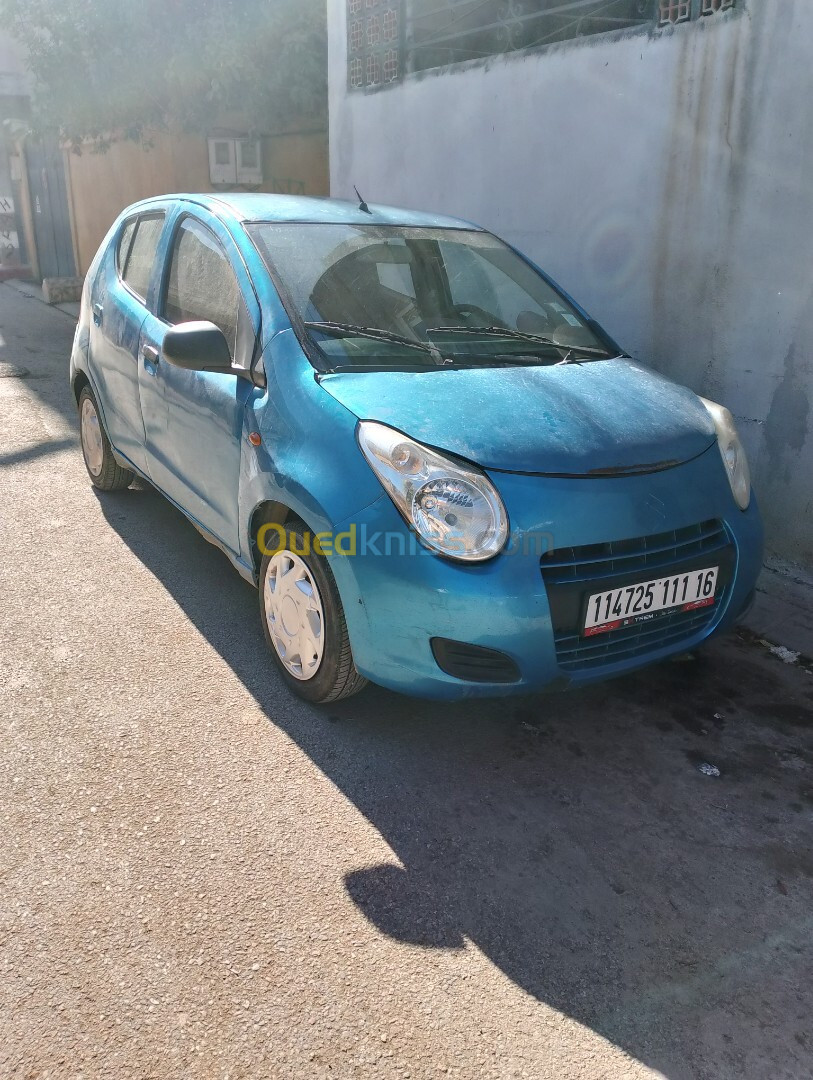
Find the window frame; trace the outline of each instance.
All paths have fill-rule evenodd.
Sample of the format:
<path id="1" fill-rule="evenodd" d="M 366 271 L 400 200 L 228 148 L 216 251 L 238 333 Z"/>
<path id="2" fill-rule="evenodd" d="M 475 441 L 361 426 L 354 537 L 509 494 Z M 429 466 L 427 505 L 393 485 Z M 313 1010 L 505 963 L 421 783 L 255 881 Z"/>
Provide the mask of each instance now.
<path id="1" fill-rule="evenodd" d="M 116 270 L 119 282 L 126 291 L 149 310 L 148 298 L 150 290 L 150 285 L 154 277 L 158 261 L 162 238 L 167 219 L 167 210 L 160 208 L 144 210 L 132 215 L 123 222 L 118 236 L 116 247 Z M 162 227 L 158 239 L 153 257 L 153 263 L 146 291 L 147 295 L 143 296 L 135 290 L 125 277 L 135 240 L 142 222 L 147 219 L 162 220 Z M 121 245 L 127 226 L 134 220 L 136 225 L 130 238 L 126 257 L 122 266 L 120 262 Z"/>
<path id="2" fill-rule="evenodd" d="M 238 363 L 237 355 L 241 340 L 242 323 L 244 315 L 248 320 L 251 335 L 256 339 L 256 333 L 248 304 L 237 271 L 222 242 L 212 227 L 193 211 L 183 210 L 173 224 L 164 257 L 164 263 L 155 306 L 155 315 L 164 326 L 170 328 L 183 324 L 171 322 L 166 315 L 166 305 L 173 257 L 181 230 L 186 220 L 191 220 L 208 232 L 231 271 L 237 288 L 238 300 L 237 320 L 235 326 L 235 342 L 232 363 L 235 375 L 252 371 L 254 357 L 249 358 L 249 368 Z"/>
<path id="3" fill-rule="evenodd" d="M 129 217 L 123 221 L 117 235 L 116 242 L 116 253 L 115 260 L 117 273 L 121 282 L 124 283 L 124 269 L 127 263 L 132 245 L 133 240 L 137 231 L 140 215 L 136 214 Z M 129 237 L 126 253 L 122 259 L 123 247 L 123 243 L 127 229 L 132 224 L 134 229 Z"/>

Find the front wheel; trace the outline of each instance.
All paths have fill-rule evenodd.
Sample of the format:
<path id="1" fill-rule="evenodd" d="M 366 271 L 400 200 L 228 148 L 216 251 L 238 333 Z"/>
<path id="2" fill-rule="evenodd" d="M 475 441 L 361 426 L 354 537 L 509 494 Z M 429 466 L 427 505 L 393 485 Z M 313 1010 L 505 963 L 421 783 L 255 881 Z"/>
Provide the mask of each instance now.
<path id="1" fill-rule="evenodd" d="M 313 550 L 313 535 L 299 524 L 285 530 L 285 541 L 280 549 L 263 557 L 259 586 L 262 621 L 266 639 L 284 680 L 293 692 L 307 701 L 322 704 L 348 697 L 362 690 L 368 681 L 357 672 L 354 664 L 341 601 L 330 567 L 322 555 Z"/>

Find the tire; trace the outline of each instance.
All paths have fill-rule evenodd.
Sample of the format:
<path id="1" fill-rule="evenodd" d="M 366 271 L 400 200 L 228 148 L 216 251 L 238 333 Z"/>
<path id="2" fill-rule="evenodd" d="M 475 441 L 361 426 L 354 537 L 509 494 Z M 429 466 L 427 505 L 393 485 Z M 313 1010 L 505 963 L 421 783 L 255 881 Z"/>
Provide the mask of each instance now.
<path id="1" fill-rule="evenodd" d="M 80 422 L 80 438 L 85 465 L 92 484 L 98 489 L 107 492 L 126 489 L 134 478 L 134 473 L 120 466 L 114 458 L 110 443 L 100 417 L 97 402 L 89 387 L 85 386 L 80 393 L 78 405 Z"/>
<path id="2" fill-rule="evenodd" d="M 260 571 L 259 591 L 262 625 L 269 648 L 285 683 L 294 694 L 311 703 L 324 704 L 352 696 L 364 688 L 368 681 L 357 672 L 353 660 L 343 609 L 333 575 L 325 558 L 311 548 L 312 535 L 299 521 L 287 525 L 284 543 L 272 553 L 264 555 Z"/>

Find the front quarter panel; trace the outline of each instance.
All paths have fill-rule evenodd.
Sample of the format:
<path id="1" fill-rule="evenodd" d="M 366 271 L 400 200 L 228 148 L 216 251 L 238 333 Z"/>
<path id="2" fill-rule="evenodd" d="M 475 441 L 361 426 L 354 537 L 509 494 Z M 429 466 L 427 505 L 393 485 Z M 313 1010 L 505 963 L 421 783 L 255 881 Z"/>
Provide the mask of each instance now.
<path id="1" fill-rule="evenodd" d="M 322 388 L 292 329 L 276 334 L 263 353 L 268 388 L 257 389 L 246 405 L 246 440 L 253 431 L 261 434 L 262 442 L 253 454 L 244 454 L 240 503 L 241 534 L 244 553 L 251 551 L 251 522 L 255 509 L 265 501 L 283 502 L 315 532 L 327 531 L 382 496 L 382 488 L 361 455 L 355 436 L 357 418 Z"/>

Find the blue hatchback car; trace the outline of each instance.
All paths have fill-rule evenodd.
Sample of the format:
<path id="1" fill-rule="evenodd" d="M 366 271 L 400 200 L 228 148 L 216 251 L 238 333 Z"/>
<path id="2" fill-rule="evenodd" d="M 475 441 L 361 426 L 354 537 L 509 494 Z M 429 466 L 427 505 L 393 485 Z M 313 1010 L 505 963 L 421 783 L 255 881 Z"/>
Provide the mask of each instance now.
<path id="1" fill-rule="evenodd" d="M 693 647 L 734 623 L 750 603 L 761 562 L 762 530 L 743 451 L 730 412 L 632 361 L 587 313 L 524 256 L 488 232 L 462 221 L 379 206 L 313 199 L 237 194 L 170 196 L 133 205 L 117 219 L 88 272 L 71 362 L 71 382 L 80 413 L 81 443 L 91 482 L 103 492 L 126 488 L 137 474 L 161 490 L 259 591 L 262 622 L 272 656 L 289 688 L 312 702 L 329 702 L 361 690 L 367 680 L 410 694 L 449 699 L 565 688 L 620 674 Z"/>

